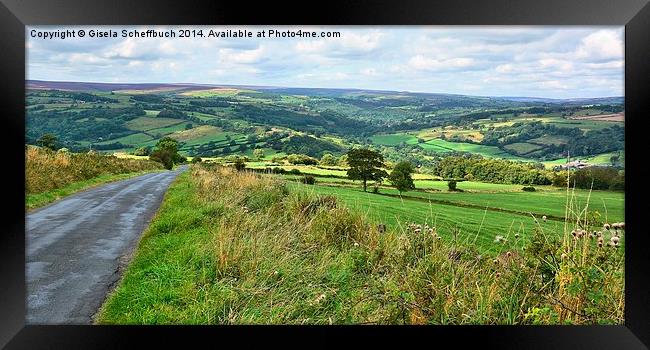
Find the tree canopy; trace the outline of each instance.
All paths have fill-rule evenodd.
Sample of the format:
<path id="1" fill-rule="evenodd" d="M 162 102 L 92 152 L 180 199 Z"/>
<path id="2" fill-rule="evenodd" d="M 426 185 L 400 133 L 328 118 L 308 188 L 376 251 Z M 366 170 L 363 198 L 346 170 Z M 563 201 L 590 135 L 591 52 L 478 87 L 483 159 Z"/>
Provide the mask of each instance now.
<path id="1" fill-rule="evenodd" d="M 347 162 L 350 168 L 348 169 L 347 174 L 348 178 L 355 180 L 362 180 L 364 192 L 367 190 L 367 180 L 379 181 L 388 176 L 387 172 L 382 169 L 384 166 L 384 157 L 378 152 L 368 149 L 361 148 L 350 150 L 347 154 Z"/>
<path id="2" fill-rule="evenodd" d="M 172 169 L 173 165 L 179 163 L 183 161 L 183 157 L 178 153 L 178 141 L 170 137 L 164 137 L 158 141 L 154 150 L 150 155 L 150 159 L 159 162 L 163 164 L 165 168 L 169 170 Z"/>
<path id="3" fill-rule="evenodd" d="M 406 161 L 402 161 L 395 165 L 388 179 L 396 188 L 400 193 L 415 189 L 415 185 L 411 175 L 415 170 L 412 164 Z"/>
<path id="4" fill-rule="evenodd" d="M 37 141 L 37 145 L 46 148 L 53 150 L 57 150 L 57 146 L 58 140 L 56 136 L 50 133 L 44 133 Z"/>

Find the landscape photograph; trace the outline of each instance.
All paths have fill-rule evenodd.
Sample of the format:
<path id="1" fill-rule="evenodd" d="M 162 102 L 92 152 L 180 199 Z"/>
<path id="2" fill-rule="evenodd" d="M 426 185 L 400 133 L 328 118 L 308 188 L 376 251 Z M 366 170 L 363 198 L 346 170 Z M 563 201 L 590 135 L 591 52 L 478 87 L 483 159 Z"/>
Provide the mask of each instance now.
<path id="1" fill-rule="evenodd" d="M 625 323 L 625 153 L 624 26 L 267 26 L 231 27 L 195 26 L 27 26 L 26 30 L 25 161 L 25 271 L 27 324 L 160 325 L 238 325 L 261 324 L 322 325 L 618 325 Z"/>

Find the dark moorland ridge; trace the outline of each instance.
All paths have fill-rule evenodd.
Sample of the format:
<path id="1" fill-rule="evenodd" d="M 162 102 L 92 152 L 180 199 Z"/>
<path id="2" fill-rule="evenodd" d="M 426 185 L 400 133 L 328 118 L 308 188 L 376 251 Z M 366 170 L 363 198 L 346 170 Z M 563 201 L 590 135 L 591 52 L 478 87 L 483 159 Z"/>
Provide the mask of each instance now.
<path id="1" fill-rule="evenodd" d="M 177 83 L 110 83 L 88 82 L 47 81 L 39 80 L 26 80 L 26 85 L 28 89 L 54 89 L 74 91 L 86 91 L 90 90 L 103 91 L 130 90 L 139 90 L 172 89 L 185 91 L 200 90 L 208 88 L 231 88 L 246 89 L 271 90 L 277 93 L 292 93 L 296 94 L 303 93 L 318 94 L 318 92 L 327 93 L 345 93 L 356 92 L 361 93 L 365 92 L 394 94 L 399 93 L 417 96 L 472 96 L 470 95 L 427 93 L 414 93 L 402 91 L 356 89 L 328 88 L 298 88 L 267 86 L 245 85 L 211 84 Z M 624 103 L 624 97 L 575 98 L 563 99 L 517 96 L 492 97 L 494 98 L 513 101 L 524 102 L 565 103 L 571 102 L 578 103 L 584 103 L 588 102 L 597 103 Z"/>

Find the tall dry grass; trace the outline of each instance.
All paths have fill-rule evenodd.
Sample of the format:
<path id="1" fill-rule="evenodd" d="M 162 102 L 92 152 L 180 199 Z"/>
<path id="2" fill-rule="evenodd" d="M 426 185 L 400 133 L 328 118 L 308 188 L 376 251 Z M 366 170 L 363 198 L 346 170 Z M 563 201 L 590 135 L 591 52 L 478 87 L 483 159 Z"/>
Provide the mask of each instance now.
<path id="1" fill-rule="evenodd" d="M 26 194 L 42 193 L 50 190 L 57 189 L 78 181 L 88 180 L 101 175 L 112 174 L 119 174 L 159 169 L 163 166 L 156 162 L 145 160 L 121 159 L 114 156 L 94 153 L 73 153 L 46 149 L 29 145 L 25 151 L 26 161 L 25 176 Z"/>
<path id="2" fill-rule="evenodd" d="M 530 240 L 523 241 L 519 237 L 503 242 L 503 249 L 495 256 L 484 255 L 469 242 L 443 238 L 435 228 L 423 223 L 406 223 L 385 231 L 360 213 L 349 210 L 334 197 L 288 191 L 281 179 L 249 172 L 238 172 L 231 168 L 196 165 L 192 169 L 192 178 L 202 207 L 207 208 L 214 221 L 209 227 L 211 237 L 203 252 L 210 258 L 215 273 L 214 288 L 228 288 L 227 301 L 220 293 L 213 302 L 228 306 L 214 319 L 218 323 L 282 323 L 479 324 L 621 324 L 624 320 L 624 255 L 620 242 L 625 228 L 603 229 L 598 221 L 590 221 L 586 208 L 579 210 L 567 203 L 567 210 L 575 213 L 562 232 L 544 232 L 540 225 Z"/>

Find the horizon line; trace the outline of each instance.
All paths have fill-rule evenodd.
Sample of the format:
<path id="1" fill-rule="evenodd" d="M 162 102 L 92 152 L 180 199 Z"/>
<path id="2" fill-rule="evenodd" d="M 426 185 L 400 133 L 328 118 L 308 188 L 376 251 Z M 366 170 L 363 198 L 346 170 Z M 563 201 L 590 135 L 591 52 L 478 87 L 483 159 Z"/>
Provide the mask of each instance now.
<path id="1" fill-rule="evenodd" d="M 567 97 L 563 98 L 517 95 L 474 95 L 461 93 L 433 92 L 402 90 L 369 89 L 361 88 L 337 87 L 312 87 L 290 86 L 266 85 L 244 84 L 226 84 L 204 83 L 193 83 L 187 82 L 183 83 L 177 82 L 173 83 L 163 82 L 109 82 L 87 81 L 29 79 L 24 79 L 28 82 L 68 83 L 91 84 L 120 85 L 143 85 L 147 84 L 170 85 L 186 85 L 216 87 L 222 86 L 245 87 L 272 88 L 281 89 L 310 89 L 333 90 L 352 90 L 378 92 L 385 92 L 406 93 L 417 94 L 448 95 L 495 98 L 519 98 L 538 99 L 562 101 L 563 100 L 597 99 L 614 98 L 625 98 L 625 95 L 612 96 L 582 97 Z"/>

